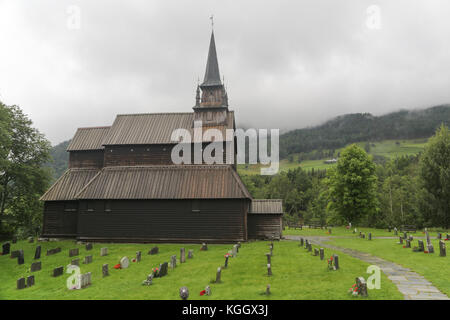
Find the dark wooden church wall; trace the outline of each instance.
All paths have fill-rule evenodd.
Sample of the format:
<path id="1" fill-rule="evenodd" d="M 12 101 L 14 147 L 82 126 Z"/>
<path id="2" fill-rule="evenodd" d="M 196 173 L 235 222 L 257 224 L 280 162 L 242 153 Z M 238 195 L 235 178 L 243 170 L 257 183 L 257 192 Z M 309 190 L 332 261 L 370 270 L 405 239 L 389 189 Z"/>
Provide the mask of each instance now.
<path id="1" fill-rule="evenodd" d="M 84 200 L 80 201 L 80 211 L 78 223 L 78 237 L 82 239 L 112 239 L 116 240 L 127 239 L 166 241 L 197 242 L 201 241 L 220 242 L 245 241 L 247 237 L 246 222 L 246 211 L 248 207 L 248 200 L 239 199 L 235 200 L 114 200 L 106 201 L 94 200 L 88 201 Z"/>
<path id="2" fill-rule="evenodd" d="M 248 239 L 269 239 L 273 236 L 277 239 L 281 238 L 282 224 L 282 214 L 248 214 Z"/>
<path id="3" fill-rule="evenodd" d="M 102 168 L 104 160 L 104 154 L 103 150 L 94 150 L 90 151 L 71 151 L 69 155 L 69 168 Z"/>
<path id="4" fill-rule="evenodd" d="M 77 232 L 78 203 L 78 201 L 47 201 L 44 203 L 43 230 L 42 235 L 50 237 L 52 236 L 57 237 L 75 237 Z"/>
<path id="5" fill-rule="evenodd" d="M 151 165 L 173 165 L 171 157 L 172 148 L 176 145 L 173 144 L 156 144 L 150 145 L 106 146 L 104 156 L 104 166 L 128 166 Z M 192 145 L 191 150 L 191 164 L 194 164 L 194 148 Z M 224 144 L 223 155 L 223 163 L 226 164 L 226 149 Z M 207 144 L 203 144 L 203 149 L 205 148 Z M 236 160 L 235 155 L 231 158 Z"/>

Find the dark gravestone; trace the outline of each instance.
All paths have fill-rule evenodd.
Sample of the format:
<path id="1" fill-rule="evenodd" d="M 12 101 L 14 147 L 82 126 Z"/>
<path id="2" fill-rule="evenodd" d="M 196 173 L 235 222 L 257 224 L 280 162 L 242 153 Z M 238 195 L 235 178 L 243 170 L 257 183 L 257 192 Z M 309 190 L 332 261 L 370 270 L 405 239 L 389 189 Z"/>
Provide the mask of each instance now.
<path id="1" fill-rule="evenodd" d="M 319 251 L 320 260 L 324 260 L 324 249 L 322 248 L 320 248 Z"/>
<path id="2" fill-rule="evenodd" d="M 372 240 L 372 235 L 369 231 L 368 236 L 368 240 Z"/>
<path id="3" fill-rule="evenodd" d="M 16 251 L 12 251 L 10 257 L 11 258 L 18 258 L 20 254 L 20 250 L 14 250 Z"/>
<path id="4" fill-rule="evenodd" d="M 403 234 L 403 238 L 406 239 L 407 239 L 407 232 L 404 232 Z"/>
<path id="5" fill-rule="evenodd" d="M 35 254 L 34 258 L 35 260 L 40 259 L 41 255 L 41 247 L 40 245 L 36 247 Z"/>
<path id="6" fill-rule="evenodd" d="M 27 287 L 30 287 L 34 285 L 35 284 L 35 280 L 34 275 L 29 276 L 27 278 L 27 282 L 26 280 L 27 284 L 26 283 Z"/>
<path id="7" fill-rule="evenodd" d="M 30 267 L 31 272 L 40 271 L 41 269 L 41 267 L 42 265 L 40 261 L 38 262 L 36 262 L 32 263 L 31 268 Z"/>
<path id="8" fill-rule="evenodd" d="M 450 234 L 446 234 L 446 240 L 450 240 Z"/>
<path id="9" fill-rule="evenodd" d="M 334 270 L 338 270 L 339 268 L 339 256 L 335 254 L 333 256 L 334 266 Z"/>
<path id="10" fill-rule="evenodd" d="M 93 259 L 92 255 L 87 255 L 89 256 L 85 256 L 85 259 L 83 263 L 85 264 L 89 264 L 92 263 Z"/>
<path id="11" fill-rule="evenodd" d="M 153 255 L 158 253 L 159 252 L 159 248 L 157 247 L 153 247 L 148 253 L 149 255 Z"/>
<path id="12" fill-rule="evenodd" d="M 102 269 L 102 273 L 103 277 L 109 276 L 108 264 L 103 264 Z"/>
<path id="13" fill-rule="evenodd" d="M 267 264 L 268 276 L 271 276 L 272 274 L 271 264 Z"/>
<path id="14" fill-rule="evenodd" d="M 418 240 L 418 249 L 420 252 L 424 252 L 424 244 L 422 240 Z"/>
<path id="15" fill-rule="evenodd" d="M 310 243 L 308 243 L 308 252 L 312 252 L 312 244 Z"/>
<path id="16" fill-rule="evenodd" d="M 181 248 L 180 251 L 180 264 L 185 262 L 186 261 L 185 252 L 185 248 Z"/>
<path id="17" fill-rule="evenodd" d="M 47 250 L 47 256 L 55 254 L 61 252 L 61 248 L 59 246 L 58 248 L 50 249 Z"/>
<path id="18" fill-rule="evenodd" d="M 300 238 L 300 246 L 303 247 L 304 243 L 304 239 L 302 238 Z"/>
<path id="19" fill-rule="evenodd" d="M 202 245 L 200 249 L 202 251 L 207 251 L 208 249 L 207 244 L 206 243 L 202 243 Z"/>
<path id="20" fill-rule="evenodd" d="M 15 235 L 12 239 L 12 243 L 15 244 L 17 243 L 17 238 Z"/>
<path id="21" fill-rule="evenodd" d="M 191 248 L 188 252 L 188 259 L 192 259 L 193 257 L 193 253 L 194 253 L 192 249 Z"/>
<path id="22" fill-rule="evenodd" d="M 86 246 L 86 250 L 88 250 L 88 251 L 93 249 L 93 247 L 92 243 L 87 243 Z"/>
<path id="23" fill-rule="evenodd" d="M 440 240 L 442 239 L 442 234 L 441 233 L 437 233 L 437 239 Z"/>
<path id="24" fill-rule="evenodd" d="M 228 264 L 229 256 L 227 253 L 225 256 L 225 261 L 224 268 L 227 268 Z"/>
<path id="25" fill-rule="evenodd" d="M 9 242 L 7 242 L 3 244 L 2 247 L 2 255 L 6 255 L 10 254 L 10 246 L 11 246 Z"/>
<path id="26" fill-rule="evenodd" d="M 267 264 L 271 264 L 271 254 L 270 253 L 266 253 L 267 260 Z"/>
<path id="27" fill-rule="evenodd" d="M 399 240 L 398 244 L 399 242 L 399 244 L 403 244 L 403 239 L 400 235 Z"/>
<path id="28" fill-rule="evenodd" d="M 268 284 L 266 288 L 266 292 L 265 293 L 266 295 L 270 295 L 270 284 Z"/>
<path id="29" fill-rule="evenodd" d="M 52 275 L 53 277 L 57 277 L 63 275 L 64 268 L 62 267 L 64 266 L 61 266 L 53 269 L 53 273 Z"/>
<path id="30" fill-rule="evenodd" d="M 309 241 L 307 238 L 305 241 L 305 247 L 303 248 L 308 249 L 309 247 Z"/>
<path id="31" fill-rule="evenodd" d="M 363 239 L 365 239 L 365 233 L 363 233 L 362 236 Z"/>
<path id="32" fill-rule="evenodd" d="M 17 289 L 24 289 L 26 287 L 25 278 L 21 277 L 23 278 L 18 279 L 17 282 Z"/>
<path id="33" fill-rule="evenodd" d="M 446 255 L 446 246 L 444 242 L 445 241 L 440 240 L 439 242 L 440 254 L 441 257 L 445 257 Z"/>
<path id="34" fill-rule="evenodd" d="M 77 248 L 73 249 L 70 249 L 69 252 L 69 257 L 78 256 L 79 254 L 79 249 Z"/>
<path id="35" fill-rule="evenodd" d="M 18 251 L 20 252 L 18 258 L 18 264 L 20 265 L 24 264 L 24 254 L 23 250 Z"/>
<path id="36" fill-rule="evenodd" d="M 141 251 L 137 251 L 136 254 L 136 262 L 140 262 L 141 260 L 141 254 L 142 256 Z"/>
<path id="37" fill-rule="evenodd" d="M 407 238 L 405 248 L 411 248 L 411 241 L 408 239 Z"/>
<path id="38" fill-rule="evenodd" d="M 79 258 L 75 258 L 77 259 L 74 259 L 71 261 L 71 265 L 74 265 L 79 266 Z"/>
<path id="39" fill-rule="evenodd" d="M 368 296 L 367 285 L 367 284 L 364 278 L 362 277 L 357 277 L 356 280 L 357 288 L 358 292 L 361 296 L 366 297 Z"/>
<path id="40" fill-rule="evenodd" d="M 179 291 L 180 297 L 183 300 L 187 300 L 189 296 L 189 292 L 187 287 L 181 287 Z"/>
<path id="41" fill-rule="evenodd" d="M 427 251 L 430 253 L 434 253 L 434 248 L 431 242 L 429 234 L 427 230 L 425 231 L 426 235 L 426 243 Z"/>
<path id="42" fill-rule="evenodd" d="M 158 276 L 160 277 L 164 277 L 163 276 L 167 275 L 168 269 L 168 262 L 165 262 L 161 264 L 160 265 Z"/>
<path id="43" fill-rule="evenodd" d="M 314 248 L 314 254 L 312 255 L 317 256 L 319 255 L 319 250 L 316 248 Z"/>

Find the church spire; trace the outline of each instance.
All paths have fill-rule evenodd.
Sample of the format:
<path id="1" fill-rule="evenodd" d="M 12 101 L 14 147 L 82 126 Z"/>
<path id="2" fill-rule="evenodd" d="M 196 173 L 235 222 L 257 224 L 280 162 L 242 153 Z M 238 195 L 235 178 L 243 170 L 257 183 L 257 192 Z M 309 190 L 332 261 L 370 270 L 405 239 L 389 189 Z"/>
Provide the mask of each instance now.
<path id="1" fill-rule="evenodd" d="M 220 75 L 216 50 L 214 34 L 214 31 L 212 31 L 211 36 L 207 62 L 204 80 L 200 87 L 215 86 L 221 86 L 222 84 L 220 77 Z"/>

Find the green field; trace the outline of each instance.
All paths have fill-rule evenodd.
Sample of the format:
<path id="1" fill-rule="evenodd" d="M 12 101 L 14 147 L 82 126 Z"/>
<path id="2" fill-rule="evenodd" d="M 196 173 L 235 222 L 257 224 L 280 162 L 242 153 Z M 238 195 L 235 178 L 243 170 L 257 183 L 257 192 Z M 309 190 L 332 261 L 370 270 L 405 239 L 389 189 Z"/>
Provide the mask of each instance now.
<path id="1" fill-rule="evenodd" d="M 20 241 L 12 246 L 12 250 L 24 249 L 25 255 L 25 265 L 18 265 L 17 260 L 5 255 L 0 257 L 0 299 L 39 299 L 146 299 L 150 300 L 167 299 L 179 300 L 179 287 L 187 286 L 190 292 L 190 299 L 245 299 L 364 299 L 359 297 L 353 297 L 347 292 L 357 276 L 367 276 L 366 271 L 368 264 L 344 254 L 325 249 L 325 256 L 328 257 L 335 253 L 339 254 L 341 268 L 337 271 L 329 271 L 326 261 L 312 255 L 293 241 L 275 241 L 272 262 L 273 276 L 267 276 L 267 261 L 265 253 L 269 251 L 267 242 L 262 241 L 243 243 L 237 257 L 230 259 L 228 268 L 222 270 L 222 282 L 218 284 L 212 283 L 218 267 L 224 265 L 224 255 L 231 249 L 232 245 L 208 245 L 208 251 L 199 251 L 200 245 L 158 244 L 161 253 L 147 256 L 147 252 L 153 245 L 146 244 L 94 244 L 94 249 L 90 251 L 72 241 L 50 242 L 40 242 L 43 253 L 40 260 L 43 266 L 41 271 L 34 272 L 36 284 L 32 287 L 19 290 L 15 288 L 17 279 L 31 274 L 28 270 L 33 260 L 36 244 Z M 60 266 L 66 267 L 71 260 L 68 255 L 68 249 L 80 247 L 80 261 L 88 254 L 93 254 L 93 263 L 86 265 L 80 264 L 82 273 L 92 271 L 92 285 L 82 290 L 70 290 L 65 286 L 70 273 L 53 279 L 51 275 L 53 268 Z M 172 270 L 164 278 L 155 278 L 152 286 L 145 286 L 141 284 L 153 267 L 170 260 L 170 256 L 175 254 L 179 257 L 180 247 L 194 250 L 194 257 Z M 370 295 L 367 299 L 403 299 L 396 287 L 383 275 L 382 281 L 385 285 L 379 290 L 371 290 Z M 143 251 L 141 263 L 132 262 L 128 269 L 117 270 L 112 268 L 123 256 L 134 257 L 137 250 Z M 46 249 L 58 247 L 62 247 L 62 252 L 49 256 L 45 255 Z M 102 278 L 102 267 L 103 263 L 108 263 L 110 276 Z M 203 296 L 199 294 L 207 285 L 211 286 L 212 296 Z M 100 258 L 100 249 L 104 246 L 108 247 L 109 255 Z M 271 285 L 271 295 L 267 296 L 263 294 L 268 283 Z"/>
<path id="2" fill-rule="evenodd" d="M 371 147 L 369 153 L 375 156 L 382 156 L 391 159 L 397 157 L 408 155 L 414 155 L 420 153 L 424 148 L 428 139 L 415 139 L 411 140 L 388 140 L 377 142 L 370 142 Z M 280 171 L 285 171 L 299 167 L 301 167 L 306 170 L 317 169 L 324 170 L 332 167 L 336 164 L 325 164 L 324 161 L 328 159 L 314 160 L 305 160 L 298 163 L 298 155 L 293 155 L 294 162 L 290 162 L 286 159 L 280 160 Z M 244 175 L 260 174 L 260 167 L 269 167 L 258 164 L 238 165 L 238 170 L 239 174 Z M 358 145 L 363 148 L 366 144 L 366 142 L 359 142 Z M 335 158 L 339 152 L 345 148 L 340 148 L 335 151 Z"/>

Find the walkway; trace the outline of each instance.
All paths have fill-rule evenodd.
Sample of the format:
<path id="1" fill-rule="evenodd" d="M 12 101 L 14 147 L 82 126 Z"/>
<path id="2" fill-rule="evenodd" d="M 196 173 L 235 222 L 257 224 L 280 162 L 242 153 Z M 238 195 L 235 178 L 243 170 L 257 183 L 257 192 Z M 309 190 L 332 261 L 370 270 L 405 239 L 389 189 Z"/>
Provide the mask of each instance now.
<path id="1" fill-rule="evenodd" d="M 442 293 L 428 281 L 424 277 L 409 269 L 392 262 L 387 261 L 373 255 L 355 250 L 331 245 L 323 243 L 333 237 L 317 236 L 290 236 L 286 235 L 284 239 L 293 240 L 300 240 L 300 238 L 308 239 L 312 243 L 331 249 L 343 252 L 353 257 L 371 264 L 377 265 L 396 286 L 400 292 L 404 295 L 405 300 L 450 300 L 446 295 Z"/>

